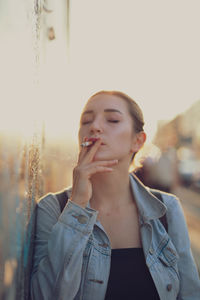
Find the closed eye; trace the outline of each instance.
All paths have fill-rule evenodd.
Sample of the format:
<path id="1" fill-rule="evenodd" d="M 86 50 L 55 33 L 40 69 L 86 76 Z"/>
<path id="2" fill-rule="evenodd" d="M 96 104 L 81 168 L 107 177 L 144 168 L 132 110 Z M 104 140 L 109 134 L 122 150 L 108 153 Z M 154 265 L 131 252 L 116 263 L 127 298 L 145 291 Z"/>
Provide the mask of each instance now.
<path id="1" fill-rule="evenodd" d="M 118 120 L 106 120 L 111 123 L 117 123 L 121 121 Z M 80 124 L 85 125 L 86 125 L 92 122 L 93 121 L 84 121 Z"/>
<path id="2" fill-rule="evenodd" d="M 82 122 L 82 125 L 85 125 L 91 123 L 91 121 L 86 121 Z"/>

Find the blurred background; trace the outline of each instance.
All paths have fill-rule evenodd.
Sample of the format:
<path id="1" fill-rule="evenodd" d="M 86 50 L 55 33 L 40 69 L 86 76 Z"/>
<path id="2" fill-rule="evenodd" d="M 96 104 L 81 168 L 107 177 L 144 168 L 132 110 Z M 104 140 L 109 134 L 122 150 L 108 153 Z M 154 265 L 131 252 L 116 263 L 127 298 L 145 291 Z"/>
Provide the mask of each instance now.
<path id="1" fill-rule="evenodd" d="M 97 0 L 53 0 L 20 0 L 15 2 L 8 0 L 0 3 L 0 35 L 1 39 L 0 54 L 1 109 L 0 126 L 0 299 L 28 299 L 29 282 L 34 226 L 34 209 L 36 201 L 43 195 L 49 192 L 56 192 L 70 185 L 72 181 L 72 170 L 76 163 L 78 151 L 77 137 L 80 113 L 88 97 L 95 92 L 102 89 L 114 89 L 123 91 L 136 100 L 144 112 L 145 128 L 148 138 L 145 146 L 137 155 L 135 173 L 146 185 L 176 194 L 181 200 L 188 225 L 192 248 L 197 265 L 200 271 L 200 106 L 200 95 L 199 84 L 200 80 L 199 1 L 180 0 L 174 1 Z"/>

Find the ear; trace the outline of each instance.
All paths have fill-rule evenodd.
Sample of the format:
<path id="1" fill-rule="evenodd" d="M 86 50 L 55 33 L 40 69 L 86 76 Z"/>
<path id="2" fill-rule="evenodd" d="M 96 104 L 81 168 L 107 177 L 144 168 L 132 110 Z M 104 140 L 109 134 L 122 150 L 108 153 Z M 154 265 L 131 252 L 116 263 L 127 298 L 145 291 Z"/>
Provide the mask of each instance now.
<path id="1" fill-rule="evenodd" d="M 132 143 L 131 152 L 135 153 L 139 151 L 140 149 L 144 144 L 146 140 L 146 133 L 143 131 L 141 131 L 135 134 L 134 135 L 133 141 Z"/>

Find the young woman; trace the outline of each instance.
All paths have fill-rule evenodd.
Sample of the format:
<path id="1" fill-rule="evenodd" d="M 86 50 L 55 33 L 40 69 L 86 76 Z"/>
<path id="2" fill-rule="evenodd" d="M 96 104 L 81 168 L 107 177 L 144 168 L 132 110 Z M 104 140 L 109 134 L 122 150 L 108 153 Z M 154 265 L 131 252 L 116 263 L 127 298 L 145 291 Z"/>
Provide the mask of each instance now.
<path id="1" fill-rule="evenodd" d="M 31 300 L 38 300 L 128 300 L 132 299 L 165 300 L 195 300 L 200 299 L 200 282 L 197 271 L 191 252 L 187 228 L 179 201 L 173 194 L 161 193 L 162 201 L 158 198 L 133 175 L 129 173 L 129 166 L 135 154 L 144 144 L 146 136 L 143 130 L 144 121 L 141 110 L 134 100 L 122 92 L 114 91 L 101 91 L 92 96 L 88 101 L 81 116 L 79 134 L 80 151 L 77 164 L 73 172 L 73 186 L 65 190 L 68 200 L 63 210 L 59 207 L 58 194 L 49 194 L 42 198 L 37 206 L 37 224 L 36 229 L 34 263 L 31 281 Z M 161 221 L 161 217 L 166 214 L 168 226 L 167 230 Z"/>

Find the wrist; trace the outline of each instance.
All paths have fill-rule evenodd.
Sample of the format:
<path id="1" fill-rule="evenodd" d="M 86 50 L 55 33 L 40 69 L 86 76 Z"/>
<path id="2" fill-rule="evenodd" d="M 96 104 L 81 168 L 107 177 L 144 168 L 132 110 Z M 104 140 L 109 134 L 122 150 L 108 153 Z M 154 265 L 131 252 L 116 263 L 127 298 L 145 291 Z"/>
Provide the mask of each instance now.
<path id="1" fill-rule="evenodd" d="M 74 202 L 74 203 L 82 208 L 86 208 L 87 204 L 88 203 L 83 202 L 81 199 L 73 197 L 69 198 L 69 200 L 73 202 Z"/>

